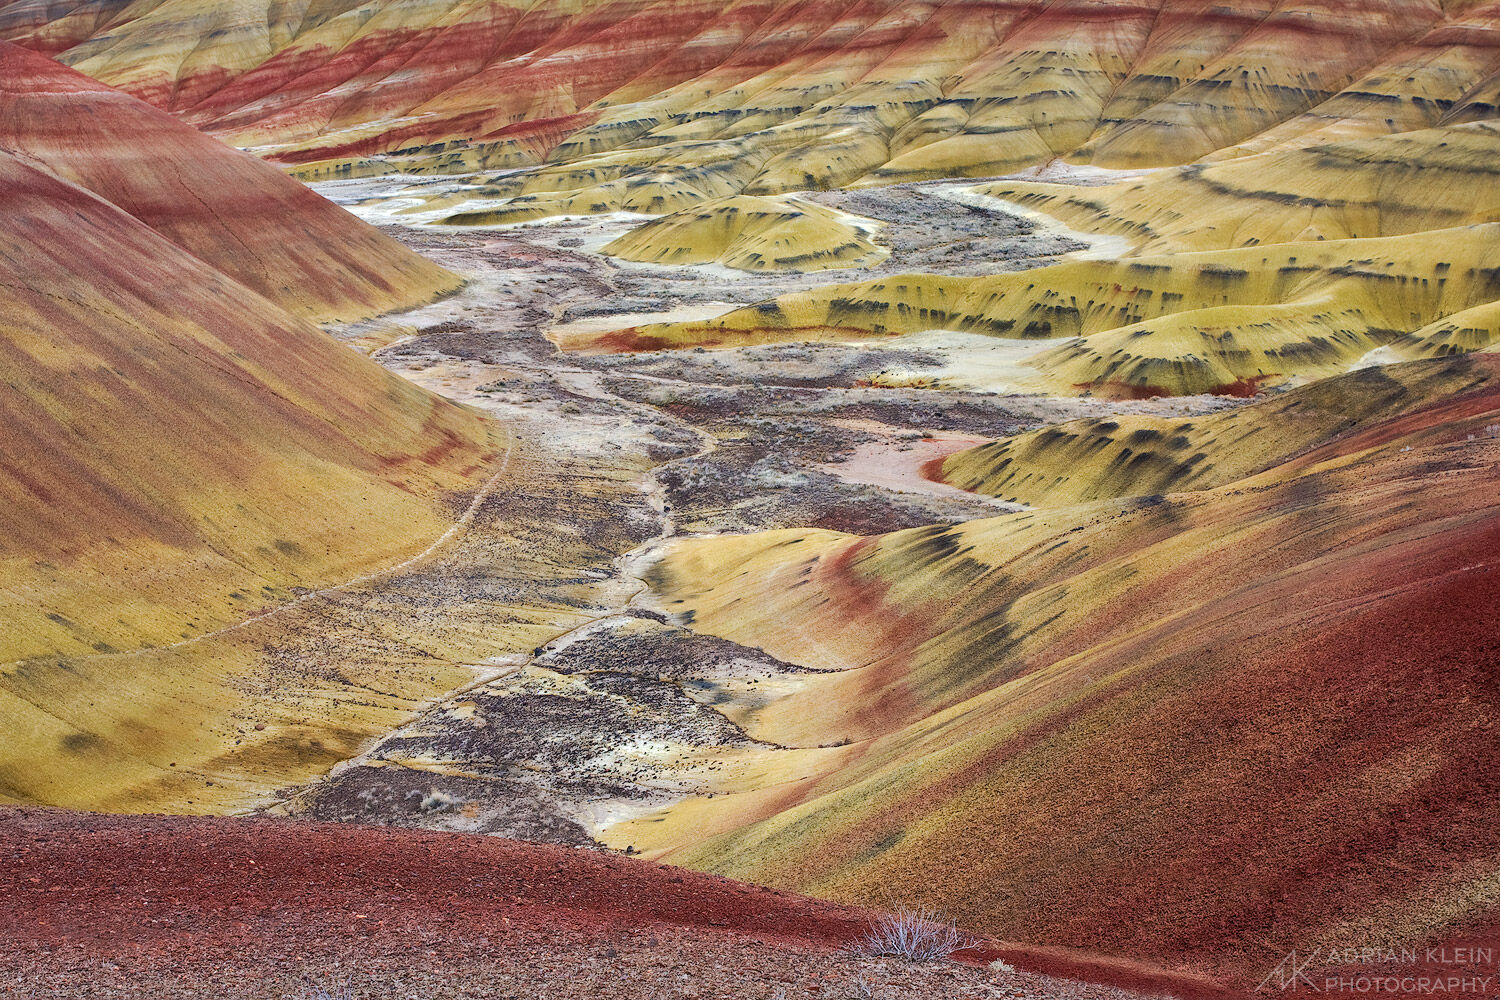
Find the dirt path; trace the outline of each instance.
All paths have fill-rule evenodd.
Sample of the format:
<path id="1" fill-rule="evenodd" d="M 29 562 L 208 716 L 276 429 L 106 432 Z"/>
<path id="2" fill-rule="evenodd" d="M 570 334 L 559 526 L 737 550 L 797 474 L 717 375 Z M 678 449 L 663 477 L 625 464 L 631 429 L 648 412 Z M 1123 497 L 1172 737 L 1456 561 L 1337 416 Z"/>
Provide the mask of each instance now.
<path id="1" fill-rule="evenodd" d="M 478 511 L 488 502 L 503 483 L 511 463 L 513 445 L 508 445 L 497 461 L 496 470 L 481 486 L 458 519 L 422 551 L 400 562 L 337 584 L 311 591 L 283 604 L 260 611 L 254 615 L 215 630 L 172 643 L 146 648 L 152 651 L 175 650 L 222 638 L 249 627 L 261 625 L 320 600 L 385 580 L 422 564 L 440 552 L 468 529 Z M 141 650 L 133 650 L 93 653 L 74 656 L 72 660 L 93 660 L 136 656 Z M 24 665 L 26 660 L 0 664 L 0 670 Z"/>

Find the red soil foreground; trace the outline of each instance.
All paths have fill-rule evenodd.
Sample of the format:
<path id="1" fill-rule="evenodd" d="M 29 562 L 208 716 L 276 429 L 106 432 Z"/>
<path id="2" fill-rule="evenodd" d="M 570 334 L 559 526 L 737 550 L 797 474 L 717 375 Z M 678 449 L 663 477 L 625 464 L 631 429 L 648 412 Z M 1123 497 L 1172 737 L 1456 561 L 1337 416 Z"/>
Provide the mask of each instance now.
<path id="1" fill-rule="evenodd" d="M 309 979 L 328 986 L 347 978 L 357 997 L 703 997 L 854 996 L 858 977 L 875 986 L 874 997 L 1076 997 L 1129 1000 L 1113 988 L 990 970 L 977 962 L 918 964 L 851 956 L 845 947 L 868 927 L 868 913 L 725 879 L 612 855 L 481 837 L 355 826 L 215 818 L 102 816 L 50 810 L 5 810 L 0 819 L 0 996 L 131 997 L 296 995 Z"/>

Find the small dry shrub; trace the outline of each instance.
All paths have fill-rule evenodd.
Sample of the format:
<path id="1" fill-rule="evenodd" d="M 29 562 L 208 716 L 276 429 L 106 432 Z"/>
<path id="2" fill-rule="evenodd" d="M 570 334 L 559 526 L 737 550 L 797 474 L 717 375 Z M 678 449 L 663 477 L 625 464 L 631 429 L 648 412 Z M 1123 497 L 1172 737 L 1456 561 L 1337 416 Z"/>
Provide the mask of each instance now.
<path id="1" fill-rule="evenodd" d="M 904 907 L 882 917 L 854 946 L 860 954 L 898 957 L 911 961 L 935 961 L 948 959 L 955 952 L 975 947 L 979 941 L 959 929 L 954 922 L 927 908 Z"/>

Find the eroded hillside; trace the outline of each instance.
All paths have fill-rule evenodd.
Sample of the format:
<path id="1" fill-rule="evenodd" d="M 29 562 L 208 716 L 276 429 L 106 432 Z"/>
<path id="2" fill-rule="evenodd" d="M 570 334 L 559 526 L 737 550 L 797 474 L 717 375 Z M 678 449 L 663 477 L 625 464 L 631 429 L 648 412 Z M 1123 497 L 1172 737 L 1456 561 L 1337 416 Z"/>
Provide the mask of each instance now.
<path id="1" fill-rule="evenodd" d="M 873 900 L 893 886 L 994 933 L 1200 966 L 1252 982 L 1257 965 L 1276 961 L 1267 940 L 1307 949 L 1378 937 L 1434 942 L 1494 919 L 1483 885 L 1492 855 L 1493 675 L 1500 639 L 1495 624 L 1497 365 L 1488 359 L 1407 365 L 1345 387 L 1372 408 L 1353 430 L 1310 429 L 1292 395 L 1179 426 L 1190 437 L 1230 422 L 1279 438 L 1296 452 L 1251 475 L 1216 475 L 1209 444 L 1205 489 L 1143 497 L 1106 479 L 1092 493 L 1124 496 L 1074 506 L 1082 483 L 1133 462 L 1125 448 L 1097 466 L 1072 466 L 1071 487 L 1027 513 L 867 537 L 800 531 L 677 543 L 652 573 L 656 605 L 693 629 L 826 670 L 752 716 L 751 735 L 810 746 L 852 739 L 855 749 L 766 795 L 719 797 L 692 813 L 649 817 L 621 834 L 663 849 L 675 861 L 845 899 Z M 1172 445 L 1162 437 L 1136 442 L 1136 454 L 1155 457 Z M 1048 468 L 1040 445 L 1014 463 Z M 736 829 L 698 840 L 730 815 Z M 1055 434 L 1058 459 L 1072 442 Z"/>
<path id="2" fill-rule="evenodd" d="M 257 162 L 37 55 L 3 48 L 5 114 L 0 119 L 4 338 L 0 369 L 0 505 L 4 510 L 0 693 L 10 731 L 0 756 L 0 795 L 8 799 L 130 804 L 185 803 L 175 771 L 242 745 L 246 761 L 274 737 L 251 717 L 317 690 L 312 673 L 298 694 L 255 680 L 256 671 L 213 647 L 252 620 L 272 621 L 326 588 L 369 578 L 417 556 L 448 533 L 476 493 L 497 475 L 509 447 L 506 430 L 386 372 L 336 343 L 295 313 L 360 315 L 433 297 L 459 280 Z M 248 781 L 273 786 L 307 765 L 283 759 Z M 114 152 L 141 140 L 158 142 L 172 159 Z M 318 725 L 337 730 L 358 712 L 333 711 Z M 364 258 L 357 268 L 337 264 L 340 252 Z M 339 280 L 326 282 L 315 257 L 336 270 Z M 257 266 L 257 245 L 272 263 Z"/>
<path id="3" fill-rule="evenodd" d="M 836 219 L 795 192 L 1036 171 L 1065 180 L 1120 180 L 1099 190 L 1004 182 L 962 195 L 999 198 L 1131 245 L 1131 267 L 1077 267 L 1047 275 L 1037 287 L 926 278 L 819 290 L 704 326 L 652 326 L 620 343 L 641 347 L 909 333 L 935 327 L 1014 338 L 1070 338 L 1034 361 L 1029 388 L 1128 395 L 1233 392 L 1333 375 L 1368 356 L 1391 362 L 1487 347 L 1497 335 L 1494 247 L 1496 141 L 1492 125 L 1500 79 L 1492 5 L 1418 2 L 1238 5 L 1232 12 L 1200 2 L 1043 4 L 738 2 L 726 7 L 669 0 L 514 7 L 504 3 L 223 8 L 184 0 L 79 8 L 14 0 L 0 8 L 0 34 L 44 51 L 313 179 L 399 172 L 465 176 L 462 185 L 413 186 L 399 212 L 461 225 L 489 226 L 565 215 L 625 212 L 654 217 L 613 247 L 631 259 L 677 264 L 714 262 L 752 271 L 876 267 L 888 249 L 871 220 Z"/>
<path id="4" fill-rule="evenodd" d="M 1292 948 L 1446 944 L 1496 927 L 1496 470 L 1500 468 L 1499 13 L 1484 3 L 895 2 L 261 3 L 0 1 L 0 47 L 5 322 L 5 639 L 0 796 L 119 811 L 262 812 L 505 835 L 635 853 L 848 902 L 931 904 L 983 934 L 1073 948 L 1252 986 Z M 380 228 L 362 223 L 285 177 L 275 163 Z"/>
<path id="5" fill-rule="evenodd" d="M 737 0 L 729 5 L 665 0 L 572 4 L 335 2 L 298 6 L 136 0 L 109 5 L 11 0 L 0 8 L 0 32 L 232 140 L 299 162 L 398 151 L 409 166 L 548 167 L 513 183 L 530 195 L 586 190 L 617 207 L 706 195 L 779 193 L 800 188 L 1005 173 L 1060 157 L 1125 168 L 1185 163 L 1241 144 L 1253 151 L 1485 119 L 1494 115 L 1500 55 L 1492 40 L 1494 9 L 1483 2 L 1444 6 L 1419 0 L 1239 4 L 1231 10 L 1191 1 L 1053 3 Z"/>

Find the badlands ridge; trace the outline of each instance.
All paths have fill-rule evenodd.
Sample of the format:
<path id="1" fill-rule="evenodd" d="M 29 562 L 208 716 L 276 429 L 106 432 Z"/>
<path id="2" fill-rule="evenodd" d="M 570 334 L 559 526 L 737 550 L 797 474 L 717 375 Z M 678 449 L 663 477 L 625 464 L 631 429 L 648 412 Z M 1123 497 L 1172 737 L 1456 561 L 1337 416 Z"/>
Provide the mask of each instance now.
<path id="1" fill-rule="evenodd" d="M 743 932 L 827 952 L 878 908 L 904 903 L 937 908 L 1027 967 L 1188 994 L 1251 989 L 1291 950 L 1492 942 L 1500 915 L 1500 614 L 1500 8 L 1485 2 L 882 2 L 878 0 L 373 0 L 0 0 L 0 803 L 108 812 L 270 816 L 407 826 L 619 851 L 824 900 L 758 900 L 756 888 L 614 858 L 437 835 L 255 820 L 237 847 L 228 820 L 129 820 L 10 810 L 0 848 L 62 892 L 86 893 L 51 843 L 130 866 L 186 837 L 297 883 L 331 850 L 389 867 L 416 850 L 452 877 L 494 864 L 565 875 L 511 885 L 524 944 L 556 924 L 591 949 L 600 921 L 657 921 L 687 954 Z M 491 906 L 380 883 L 381 915 L 467 913 L 507 935 Z M 188 927 L 223 927 L 271 905 L 247 889 L 227 905 L 180 872 Z M 42 970 L 73 975 L 64 911 L 14 931 Z M 136 883 L 93 901 L 118 930 Z M 696 901 L 669 915 L 654 900 L 680 890 Z M 318 897 L 330 913 L 351 907 L 346 886 Z M 605 900 L 599 880 L 625 879 L 634 895 Z M 774 964 L 764 953 L 717 953 L 725 963 Z M 159 986 L 166 959 L 128 972 Z"/>

